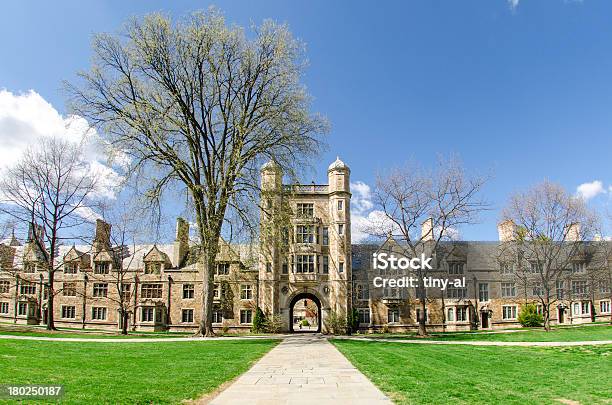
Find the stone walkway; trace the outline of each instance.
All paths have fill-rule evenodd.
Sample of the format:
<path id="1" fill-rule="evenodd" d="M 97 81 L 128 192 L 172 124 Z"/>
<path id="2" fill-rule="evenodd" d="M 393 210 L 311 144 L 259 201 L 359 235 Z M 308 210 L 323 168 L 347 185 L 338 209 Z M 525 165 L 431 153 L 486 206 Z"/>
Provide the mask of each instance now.
<path id="1" fill-rule="evenodd" d="M 360 372 L 326 339 L 319 335 L 294 335 L 286 339 L 267 354 L 249 370 L 211 401 L 210 405 L 241 404 L 264 404 L 268 405 L 289 404 L 314 404 L 318 405 L 333 404 L 364 404 L 373 405 L 382 404 L 389 405 L 393 403 Z"/>

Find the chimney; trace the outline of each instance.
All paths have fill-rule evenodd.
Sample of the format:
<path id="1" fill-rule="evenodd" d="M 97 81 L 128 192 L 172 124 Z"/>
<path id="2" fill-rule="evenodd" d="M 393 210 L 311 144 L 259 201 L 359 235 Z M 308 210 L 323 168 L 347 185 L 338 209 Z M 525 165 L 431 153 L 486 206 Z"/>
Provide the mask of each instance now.
<path id="1" fill-rule="evenodd" d="M 574 242 L 579 241 L 581 240 L 580 229 L 580 224 L 578 223 L 573 223 L 566 226 L 565 235 L 565 241 Z"/>
<path id="2" fill-rule="evenodd" d="M 421 241 L 425 242 L 426 241 L 430 241 L 434 239 L 433 228 L 433 218 L 427 218 L 421 225 Z"/>
<path id="3" fill-rule="evenodd" d="M 109 250 L 111 246 L 110 240 L 111 232 L 111 225 L 100 219 L 97 219 L 96 222 L 95 235 L 94 239 L 93 244 L 94 251 L 99 252 L 103 250 Z"/>
<path id="4" fill-rule="evenodd" d="M 184 219 L 178 216 L 176 227 L 176 237 L 174 242 L 173 253 L 173 266 L 179 267 L 185 258 L 189 250 L 189 223 Z"/>
<path id="5" fill-rule="evenodd" d="M 515 237 L 516 227 L 513 221 L 509 219 L 503 221 L 498 224 L 498 233 L 500 242 L 508 242 L 514 240 Z"/>

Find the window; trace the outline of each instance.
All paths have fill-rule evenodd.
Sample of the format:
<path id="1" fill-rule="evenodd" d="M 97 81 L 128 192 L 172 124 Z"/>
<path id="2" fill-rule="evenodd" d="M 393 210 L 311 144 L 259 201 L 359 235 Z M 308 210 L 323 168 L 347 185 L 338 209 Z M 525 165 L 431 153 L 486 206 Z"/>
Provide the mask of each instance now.
<path id="1" fill-rule="evenodd" d="M 577 281 L 572 281 L 572 293 L 578 295 L 582 295 L 587 293 L 587 288 L 586 281 L 582 280 L 575 280 Z"/>
<path id="2" fill-rule="evenodd" d="M 252 323 L 252 310 L 248 309 L 242 309 L 240 312 L 240 323 L 243 324 L 248 324 Z"/>
<path id="3" fill-rule="evenodd" d="M 588 302 L 582 302 L 581 305 L 581 311 L 583 315 L 587 315 L 590 314 L 591 310 L 590 312 L 591 305 L 590 302 L 586 301 Z"/>
<path id="4" fill-rule="evenodd" d="M 216 283 L 215 285 L 214 283 L 213 299 L 220 299 L 220 285 Z"/>
<path id="5" fill-rule="evenodd" d="M 0 313 L 4 314 L 8 314 L 9 312 L 9 303 L 7 302 L 0 302 Z"/>
<path id="6" fill-rule="evenodd" d="M 313 217 L 314 213 L 314 207 L 313 203 L 297 203 L 297 216 L 302 217 Z"/>
<path id="7" fill-rule="evenodd" d="M 461 306 L 456 308 L 456 320 L 459 322 L 467 321 L 467 309 L 465 306 Z"/>
<path id="8" fill-rule="evenodd" d="M 36 294 L 36 285 L 32 283 L 24 282 L 20 285 L 20 294 L 25 295 L 31 295 Z"/>
<path id="9" fill-rule="evenodd" d="M 338 224 L 338 235 L 344 235 L 344 224 Z"/>
<path id="10" fill-rule="evenodd" d="M 323 269 L 322 270 L 323 274 L 328 274 L 329 272 L 329 258 L 327 255 L 323 255 L 325 256 L 322 256 L 322 265 Z"/>
<path id="11" fill-rule="evenodd" d="M 517 315 L 517 306 L 512 305 L 514 306 L 502 306 L 502 319 L 507 320 L 516 319 Z"/>
<path id="12" fill-rule="evenodd" d="M 24 268 L 24 272 L 27 273 L 34 273 L 36 270 L 36 265 L 33 263 L 25 263 Z"/>
<path id="13" fill-rule="evenodd" d="M 323 227 L 322 230 L 322 245 L 324 246 L 328 246 L 329 244 L 329 227 Z"/>
<path id="14" fill-rule="evenodd" d="M 288 264 L 286 260 L 284 260 L 282 264 L 282 274 L 288 274 Z"/>
<path id="15" fill-rule="evenodd" d="M 416 311 L 416 314 L 417 322 L 420 322 L 421 320 L 421 315 L 422 313 L 420 308 L 419 307 Z M 425 321 L 427 321 L 427 309 L 425 312 Z"/>
<path id="16" fill-rule="evenodd" d="M 287 226 L 283 226 L 285 227 L 282 227 L 282 241 L 284 245 L 288 245 L 289 243 L 289 229 Z"/>
<path id="17" fill-rule="evenodd" d="M 400 299 L 401 297 L 400 288 L 398 287 L 390 287 L 386 286 L 388 287 L 383 287 L 383 298 L 390 299 Z"/>
<path id="18" fill-rule="evenodd" d="M 544 314 L 543 310 L 543 306 L 541 304 L 537 304 L 536 307 L 536 313 L 540 315 L 543 315 Z"/>
<path id="19" fill-rule="evenodd" d="M 78 262 L 69 262 L 64 264 L 64 273 L 67 274 L 76 274 L 78 270 L 79 266 L 78 267 Z"/>
<path id="20" fill-rule="evenodd" d="M 296 273 L 314 273 L 314 255 L 296 255 Z"/>
<path id="21" fill-rule="evenodd" d="M 449 274 L 455 274 L 459 275 L 464 273 L 464 263 L 462 262 L 449 262 L 448 265 Z"/>
<path id="22" fill-rule="evenodd" d="M 121 295 L 123 300 L 126 301 L 130 299 L 131 293 L 131 284 L 128 284 L 124 283 L 122 284 L 121 285 Z"/>
<path id="23" fill-rule="evenodd" d="M 61 309 L 61 317 L 67 319 L 75 319 L 76 317 L 76 313 L 75 306 L 62 306 Z"/>
<path id="24" fill-rule="evenodd" d="M 149 306 L 150 307 L 142 307 L 141 312 L 141 321 L 144 322 L 153 322 L 154 320 L 154 308 Z"/>
<path id="25" fill-rule="evenodd" d="M 298 225 L 296 228 L 296 243 L 314 243 L 315 227 L 312 225 Z"/>
<path id="26" fill-rule="evenodd" d="M 106 320 L 107 311 L 107 307 L 92 307 L 92 319 L 95 320 Z"/>
<path id="27" fill-rule="evenodd" d="M 194 284 L 183 284 L 183 299 L 193 299 L 194 297 Z"/>
<path id="28" fill-rule="evenodd" d="M 513 274 L 514 272 L 514 263 L 510 262 L 504 262 L 500 264 L 501 275 L 502 274 Z"/>
<path id="29" fill-rule="evenodd" d="M 515 283 L 501 283 L 501 289 L 502 297 L 515 297 L 516 295 L 516 290 Z"/>
<path id="30" fill-rule="evenodd" d="M 400 321 L 399 313 L 399 309 L 389 309 L 388 312 L 388 318 L 387 322 L 390 323 L 399 323 Z"/>
<path id="31" fill-rule="evenodd" d="M 97 262 L 99 263 L 95 263 L 94 270 L 94 274 L 108 274 L 109 272 L 109 267 L 110 267 L 108 262 Z"/>
<path id="32" fill-rule="evenodd" d="M 76 284 L 74 283 L 63 283 L 62 292 L 64 296 L 76 296 Z"/>
<path id="33" fill-rule="evenodd" d="M 344 207 L 344 201 L 342 200 L 338 200 L 337 203 L 337 209 L 338 211 L 342 211 Z"/>
<path id="34" fill-rule="evenodd" d="M 454 308 L 447 308 L 447 315 L 446 320 L 450 322 L 454 322 L 455 319 L 454 314 Z"/>
<path id="35" fill-rule="evenodd" d="M 359 324 L 370 324 L 370 309 L 368 308 L 358 308 L 357 310 L 358 316 L 358 320 Z"/>
<path id="36" fill-rule="evenodd" d="M 556 296 L 558 300 L 564 299 L 564 282 L 562 281 L 556 281 Z"/>
<path id="37" fill-rule="evenodd" d="M 489 287 L 488 283 L 479 283 L 479 301 L 484 302 L 489 301 Z"/>
<path id="38" fill-rule="evenodd" d="M 10 288 L 10 282 L 7 280 L 3 280 L 1 281 L 0 282 L 0 293 L 8 293 Z"/>
<path id="39" fill-rule="evenodd" d="M 192 309 L 183 309 L 182 312 L 182 322 L 185 323 L 193 323 L 194 321 L 194 310 Z"/>
<path id="40" fill-rule="evenodd" d="M 142 284 L 141 289 L 141 294 L 142 298 L 161 298 L 162 296 L 162 284 L 154 283 L 156 284 Z"/>
<path id="41" fill-rule="evenodd" d="M 94 283 L 93 286 L 93 296 L 96 297 L 107 297 L 108 293 L 108 284 L 106 283 Z"/>
<path id="42" fill-rule="evenodd" d="M 145 265 L 144 273 L 147 274 L 160 274 L 161 272 L 161 263 L 159 262 L 146 262 Z"/>
<path id="43" fill-rule="evenodd" d="M 268 273 L 272 272 L 272 264 L 271 262 L 267 262 L 266 265 L 266 272 L 268 272 Z"/>
<path id="44" fill-rule="evenodd" d="M 466 298 L 467 289 L 466 288 L 462 288 L 448 287 L 447 290 L 447 298 L 452 299 L 462 299 Z"/>
<path id="45" fill-rule="evenodd" d="M 216 271 L 217 275 L 229 275 L 230 267 L 229 263 L 217 263 L 217 266 Z"/>
<path id="46" fill-rule="evenodd" d="M 532 290 L 532 295 L 535 296 L 542 296 L 543 294 L 543 290 L 542 283 L 538 282 L 537 282 L 533 285 Z"/>
<path id="47" fill-rule="evenodd" d="M 18 315 L 21 316 L 26 316 L 28 307 L 27 303 L 23 302 L 19 302 L 21 303 L 18 303 Z"/>
<path id="48" fill-rule="evenodd" d="M 611 305 L 610 301 L 600 301 L 600 313 L 610 313 L 611 311 Z M 8 309 L 7 307 L 7 311 L 8 313 Z"/>
<path id="49" fill-rule="evenodd" d="M 610 283 L 606 281 L 601 281 L 600 284 L 600 293 L 604 294 L 609 293 L 610 293 Z"/>
<path id="50" fill-rule="evenodd" d="M 343 273 L 344 271 L 344 262 L 340 261 L 339 263 L 339 267 L 338 269 L 339 273 Z"/>
<path id="51" fill-rule="evenodd" d="M 586 270 L 586 263 L 584 262 L 573 262 L 572 265 L 572 270 L 571 268 L 572 273 L 584 273 Z"/>
<path id="52" fill-rule="evenodd" d="M 536 273 L 542 274 L 543 272 L 543 264 L 539 261 L 531 261 L 530 263 L 530 267 L 531 273 Z"/>
<path id="53" fill-rule="evenodd" d="M 248 284 L 245 284 L 241 285 L 241 291 L 240 295 L 241 299 L 246 300 L 248 300 L 252 299 L 253 294 L 252 293 L 252 285 Z"/>
<path id="54" fill-rule="evenodd" d="M 223 318 L 222 311 L 217 309 L 218 310 L 213 310 L 212 319 L 213 317 L 212 322 L 215 323 L 221 323 L 223 322 Z"/>
<path id="55" fill-rule="evenodd" d="M 367 284 L 357 284 L 356 287 L 356 296 L 357 300 L 368 300 L 369 298 L 369 291 L 367 287 Z"/>

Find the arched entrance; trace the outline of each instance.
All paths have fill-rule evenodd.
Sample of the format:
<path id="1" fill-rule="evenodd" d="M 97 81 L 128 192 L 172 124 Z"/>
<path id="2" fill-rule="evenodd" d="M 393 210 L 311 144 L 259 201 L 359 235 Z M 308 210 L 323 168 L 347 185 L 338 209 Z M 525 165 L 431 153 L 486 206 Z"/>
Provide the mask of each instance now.
<path id="1" fill-rule="evenodd" d="M 297 295 L 291 300 L 289 315 L 289 326 L 290 332 L 302 332 L 321 333 L 322 313 L 320 300 L 314 294 L 305 292 Z"/>

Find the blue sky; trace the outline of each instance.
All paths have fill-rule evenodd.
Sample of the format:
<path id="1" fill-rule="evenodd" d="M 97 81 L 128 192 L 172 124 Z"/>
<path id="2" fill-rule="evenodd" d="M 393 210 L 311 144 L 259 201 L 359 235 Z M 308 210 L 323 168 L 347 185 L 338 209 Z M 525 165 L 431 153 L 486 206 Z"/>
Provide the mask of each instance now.
<path id="1" fill-rule="evenodd" d="M 547 178 L 560 183 L 573 193 L 580 184 L 593 182 L 590 203 L 601 208 L 610 201 L 612 133 L 612 2 L 588 0 L 510 1 L 504 0 L 459 1 L 428 1 L 363 2 L 351 1 L 231 1 L 129 2 L 124 1 L 0 2 L 0 88 L 16 94 L 33 89 L 63 115 L 65 111 L 61 83 L 89 65 L 91 35 L 96 32 L 115 32 L 128 17 L 161 10 L 177 17 L 213 4 L 222 10 L 229 21 L 245 26 L 269 18 L 288 23 L 294 34 L 306 43 L 310 64 L 304 80 L 315 100 L 313 108 L 327 116 L 333 126 L 328 138 L 329 147 L 317 172 L 303 181 L 325 182 L 326 166 L 338 155 L 352 168 L 352 180 L 374 185 L 376 173 L 412 158 L 428 164 L 439 154 L 458 153 L 469 170 L 495 174 L 484 193 L 495 209 L 483 217 L 483 223 L 461 230 L 464 239 L 497 239 L 495 224 L 509 194 Z"/>

